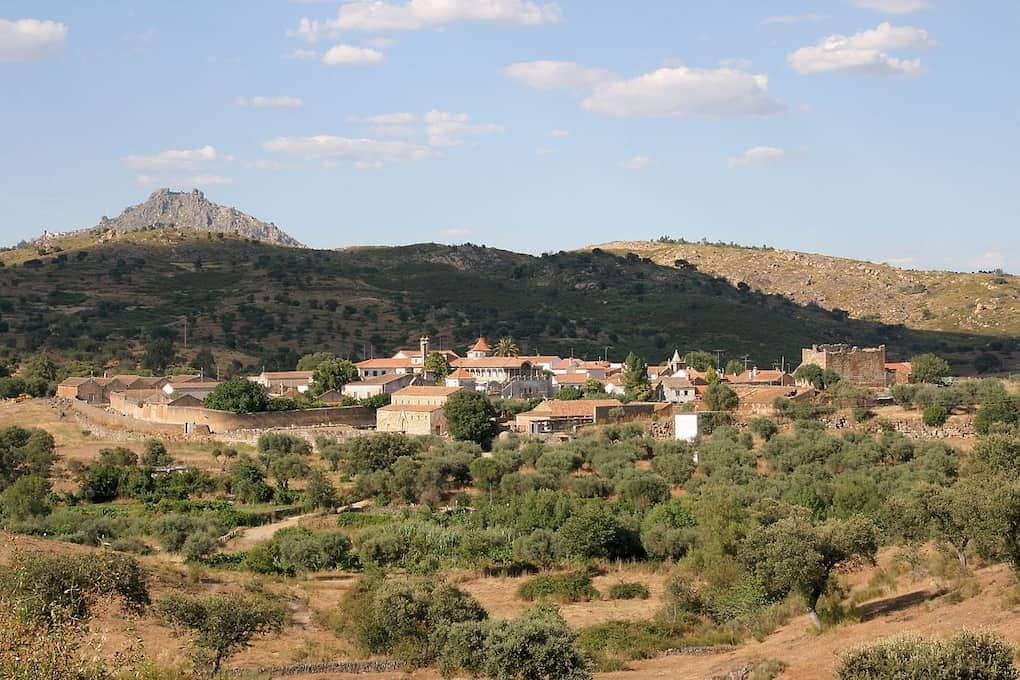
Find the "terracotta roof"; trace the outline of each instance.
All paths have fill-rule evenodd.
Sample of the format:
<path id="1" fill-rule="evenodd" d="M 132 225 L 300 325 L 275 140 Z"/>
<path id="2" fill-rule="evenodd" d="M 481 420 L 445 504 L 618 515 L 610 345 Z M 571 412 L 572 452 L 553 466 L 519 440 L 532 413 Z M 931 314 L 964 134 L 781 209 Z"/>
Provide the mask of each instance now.
<path id="1" fill-rule="evenodd" d="M 412 376 L 408 374 L 402 374 L 391 373 L 383 375 L 369 377 L 359 381 L 353 382 L 348 384 L 355 385 L 359 384 L 374 385 L 384 385 L 393 382 L 411 378 Z"/>
<path id="2" fill-rule="evenodd" d="M 175 384 L 203 381 L 203 378 L 201 374 L 188 374 L 186 375 L 178 375 L 168 376 L 168 383 Z"/>
<path id="3" fill-rule="evenodd" d="M 583 361 L 580 363 L 580 367 L 589 369 L 594 368 L 602 368 L 607 369 L 610 367 L 610 363 L 603 361 L 599 360 L 597 361 Z"/>
<path id="4" fill-rule="evenodd" d="M 162 390 L 156 389 L 132 389 L 125 390 L 121 393 L 125 399 L 129 399 L 137 402 L 154 403 L 166 403 L 170 401 L 167 396 Z"/>
<path id="5" fill-rule="evenodd" d="M 554 417 L 575 417 L 594 416 L 595 407 L 613 407 L 622 405 L 620 401 L 615 399 L 601 399 L 597 400 L 545 400 L 534 409 L 520 415 L 527 416 Z"/>
<path id="6" fill-rule="evenodd" d="M 449 396 L 463 389 L 458 387 L 434 386 L 408 386 L 394 393 L 393 396 Z"/>
<path id="7" fill-rule="evenodd" d="M 204 401 L 190 394 L 186 394 L 169 402 L 168 405 L 173 406 L 192 406 L 190 407 L 202 406 Z"/>
<path id="8" fill-rule="evenodd" d="M 459 380 L 466 379 L 473 379 L 474 377 L 471 373 L 466 370 L 462 368 L 458 368 L 447 377 Z"/>
<path id="9" fill-rule="evenodd" d="M 808 392 L 813 393 L 813 388 L 798 388 L 787 386 L 744 386 L 746 387 L 735 386 L 734 389 L 738 396 L 742 405 L 753 404 L 763 404 L 768 405 L 772 404 L 777 397 L 789 398 L 793 397 L 802 396 Z"/>
<path id="10" fill-rule="evenodd" d="M 591 377 L 585 373 L 566 373 L 564 374 L 554 375 L 553 379 L 557 384 L 582 385 Z"/>
<path id="11" fill-rule="evenodd" d="M 729 376 L 728 381 L 735 383 L 765 383 L 778 382 L 782 381 L 787 374 L 782 371 L 776 370 L 759 370 L 755 373 L 751 370 L 745 370 L 744 372 L 735 375 Z"/>
<path id="12" fill-rule="evenodd" d="M 184 383 L 170 384 L 174 391 L 184 391 L 196 389 L 214 389 L 220 385 L 221 383 L 217 381 L 194 381 Z"/>
<path id="13" fill-rule="evenodd" d="M 60 386 L 79 386 L 88 382 L 92 379 L 91 378 L 79 377 L 70 377 L 63 380 L 60 384 Z"/>
<path id="14" fill-rule="evenodd" d="M 885 369 L 899 372 L 912 372 L 912 366 L 911 362 L 889 362 L 885 363 Z"/>
<path id="15" fill-rule="evenodd" d="M 469 351 L 475 352 L 478 351 L 482 351 L 486 352 L 491 351 L 490 347 L 487 343 L 485 337 L 479 337 L 475 344 L 471 348 Z"/>
<path id="16" fill-rule="evenodd" d="M 265 372 L 261 375 L 269 380 L 311 380 L 314 374 L 314 371 L 282 371 L 280 372 Z"/>
<path id="17" fill-rule="evenodd" d="M 532 365 L 528 359 L 520 357 L 486 357 L 482 358 L 461 358 L 452 362 L 452 366 L 458 368 L 475 369 L 494 368 L 517 369 L 528 367 Z"/>
<path id="18" fill-rule="evenodd" d="M 343 399 L 343 395 L 336 390 L 328 390 L 317 397 L 317 400 L 326 403 L 340 403 Z"/>
<path id="19" fill-rule="evenodd" d="M 671 389 L 683 389 L 692 388 L 694 385 L 689 379 L 680 377 L 663 377 L 658 382 Z"/>
<path id="20" fill-rule="evenodd" d="M 527 360 L 533 364 L 546 364 L 553 365 L 561 360 L 560 356 L 550 355 L 534 355 L 526 356 L 522 355 L 518 357 Z"/>
<path id="21" fill-rule="evenodd" d="M 408 368 L 412 367 L 412 360 L 409 358 L 378 358 L 365 360 L 355 364 L 359 369 L 382 368 Z"/>
<path id="22" fill-rule="evenodd" d="M 426 413 L 444 409 L 444 407 L 440 405 L 426 405 L 414 404 L 410 405 L 390 404 L 378 409 L 378 411 L 393 412 L 421 412 Z"/>

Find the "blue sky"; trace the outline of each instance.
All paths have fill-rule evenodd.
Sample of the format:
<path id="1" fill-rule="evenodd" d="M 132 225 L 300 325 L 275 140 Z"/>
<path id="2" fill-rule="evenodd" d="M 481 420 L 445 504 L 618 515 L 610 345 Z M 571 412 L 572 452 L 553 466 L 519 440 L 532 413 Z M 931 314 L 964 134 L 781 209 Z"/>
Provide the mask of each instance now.
<path id="1" fill-rule="evenodd" d="M 642 0 L 448 0 L 76 2 L 0 0 L 0 243 L 13 243 L 41 232 L 93 225 L 162 186 L 203 189 L 209 198 L 273 222 L 312 247 L 465 241 L 536 253 L 610 240 L 670 236 L 760 244 L 930 268 L 1016 270 L 1020 261 L 1020 100 L 1015 39 L 1020 3 L 1004 0 L 979 5 L 943 0 L 861 0 L 698 3 Z"/>

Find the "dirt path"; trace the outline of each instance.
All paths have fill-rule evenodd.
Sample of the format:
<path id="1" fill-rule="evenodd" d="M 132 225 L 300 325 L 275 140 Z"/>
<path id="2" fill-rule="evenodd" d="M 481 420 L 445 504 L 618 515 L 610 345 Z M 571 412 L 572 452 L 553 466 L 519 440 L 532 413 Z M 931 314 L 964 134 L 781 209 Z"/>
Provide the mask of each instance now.
<path id="1" fill-rule="evenodd" d="M 321 513 L 314 512 L 289 517 L 276 522 L 247 528 L 223 543 L 221 550 L 227 551 L 244 550 L 269 539 L 280 529 L 299 525 L 302 520 L 314 517 Z"/>

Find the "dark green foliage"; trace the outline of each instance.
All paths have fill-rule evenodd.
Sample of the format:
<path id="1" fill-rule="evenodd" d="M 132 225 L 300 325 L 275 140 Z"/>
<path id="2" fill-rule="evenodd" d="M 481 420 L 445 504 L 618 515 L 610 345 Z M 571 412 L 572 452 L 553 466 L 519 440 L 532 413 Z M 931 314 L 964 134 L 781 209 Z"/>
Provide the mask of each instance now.
<path id="1" fill-rule="evenodd" d="M 13 426 L 0 430 L 0 490 L 13 483 L 21 476 L 30 475 L 48 477 L 54 458 L 55 444 L 52 435 L 42 429 L 28 429 Z"/>
<path id="2" fill-rule="evenodd" d="M 621 383 L 625 390 L 628 399 L 640 401 L 651 400 L 652 394 L 647 371 L 647 366 L 643 359 L 631 351 L 624 361 L 622 372 Z"/>
<path id="3" fill-rule="evenodd" d="M 342 533 L 327 531 L 316 531 L 303 527 L 289 527 L 276 532 L 272 539 L 249 550 L 242 564 L 244 568 L 257 573 L 267 573 L 289 575 L 307 571 L 312 572 L 346 568 L 350 568 L 354 563 L 350 540 Z"/>
<path id="4" fill-rule="evenodd" d="M 760 417 L 752 419 L 749 423 L 749 429 L 755 434 L 765 441 L 769 441 L 774 436 L 778 433 L 779 429 L 775 422 L 768 418 Z"/>
<path id="5" fill-rule="evenodd" d="M 444 354 L 437 352 L 431 352 L 425 359 L 423 366 L 423 370 L 433 375 L 434 380 L 441 381 L 445 379 L 451 372 L 451 367 L 447 358 Z"/>
<path id="6" fill-rule="evenodd" d="M 520 537 L 513 542 L 513 556 L 515 560 L 542 567 L 550 566 L 556 559 L 556 540 L 555 535 L 552 531 L 545 529 L 536 529 L 529 534 Z"/>
<path id="7" fill-rule="evenodd" d="M 304 493 L 305 504 L 309 507 L 327 510 L 334 508 L 338 502 L 337 489 L 322 470 L 313 468 L 309 474 Z"/>
<path id="8" fill-rule="evenodd" d="M 937 383 L 949 375 L 950 371 L 949 364 L 943 359 L 934 354 L 927 353 L 911 357 L 910 362 L 912 375 L 915 380 L 925 383 Z"/>
<path id="9" fill-rule="evenodd" d="M 715 411 L 732 411 L 739 405 L 739 399 L 734 391 L 727 384 L 720 382 L 716 382 L 707 387 L 702 398 L 703 402 L 708 409 Z"/>
<path id="10" fill-rule="evenodd" d="M 600 595 L 593 585 L 591 576 L 585 572 L 569 572 L 561 574 L 545 574 L 536 576 L 521 584 L 517 591 L 518 597 L 527 601 L 532 601 L 542 599 L 549 599 L 563 603 L 587 601 L 597 599 Z"/>
<path id="11" fill-rule="evenodd" d="M 330 458 L 331 463 L 336 460 L 335 470 L 341 468 L 351 474 L 361 474 L 389 468 L 402 456 L 412 457 L 421 449 L 418 441 L 398 433 L 377 433 L 379 434 L 352 438 L 336 452 L 336 458 Z"/>
<path id="12" fill-rule="evenodd" d="M 363 578 L 344 597 L 339 606 L 340 633 L 349 639 L 364 653 L 394 655 L 412 667 L 430 664 L 446 648 L 451 629 L 458 623 L 485 621 L 486 612 L 473 597 L 450 584 L 427 581 L 383 581 L 379 579 Z"/>
<path id="13" fill-rule="evenodd" d="M 637 582 L 621 582 L 613 585 L 608 592 L 608 597 L 613 600 L 630 599 L 648 599 L 650 596 L 650 591 L 644 584 Z"/>
<path id="14" fill-rule="evenodd" d="M 112 597 L 118 598 L 125 609 L 137 612 L 149 604 L 146 575 L 136 560 L 124 555 L 112 553 L 56 554 L 31 551 L 16 551 L 0 576 L 0 592 L 15 602 L 24 616 L 47 624 L 56 622 L 60 617 L 87 618 L 94 604 L 100 601 L 106 602 Z"/>
<path id="15" fill-rule="evenodd" d="M 474 391 L 460 390 L 449 397 L 443 408 L 448 430 L 451 436 L 458 440 L 475 442 L 485 449 L 489 448 L 498 431 L 495 419 L 497 414 L 492 404 L 486 396 Z"/>
<path id="16" fill-rule="evenodd" d="M 665 480 L 655 475 L 640 471 L 634 471 L 621 476 L 616 483 L 616 492 L 619 498 L 632 504 L 637 510 L 642 511 L 653 505 L 665 501 L 669 496 L 669 485 Z"/>
<path id="17" fill-rule="evenodd" d="M 176 360 L 176 352 L 172 341 L 168 338 L 157 338 L 152 340 L 145 345 L 145 351 L 142 357 L 141 362 L 142 367 L 153 372 L 155 374 L 164 374 L 169 366 L 173 365 Z"/>
<path id="18" fill-rule="evenodd" d="M 840 375 L 829 369 L 824 369 L 814 364 L 802 364 L 794 373 L 794 378 L 799 381 L 805 381 L 812 385 L 815 389 L 824 390 L 834 385 L 840 381 Z"/>
<path id="19" fill-rule="evenodd" d="M 504 680 L 589 680 L 591 675 L 587 662 L 578 649 L 576 635 L 553 606 L 543 606 L 528 611 L 513 619 L 496 621 L 467 622 L 451 626 L 447 644 L 438 660 L 439 671 L 447 677 L 462 671 L 472 675 Z"/>
<path id="20" fill-rule="evenodd" d="M 26 475 L 19 478 L 0 493 L 0 510 L 5 518 L 13 520 L 24 520 L 49 514 L 52 508 L 50 499 L 51 487 L 48 480 L 38 475 Z"/>
<path id="21" fill-rule="evenodd" d="M 152 467 L 168 466 L 172 464 L 173 460 L 162 441 L 154 439 L 146 442 L 144 451 L 141 458 L 142 465 Z"/>
<path id="22" fill-rule="evenodd" d="M 227 483 L 229 490 L 239 500 L 244 503 L 259 503 L 266 502 L 273 497 L 273 491 L 265 481 L 265 472 L 259 464 L 248 456 L 240 456 L 228 467 Z"/>
<path id="23" fill-rule="evenodd" d="M 188 633 L 196 650 L 196 666 L 209 671 L 212 676 L 218 673 L 224 660 L 234 653 L 249 646 L 252 639 L 257 636 L 281 631 L 286 616 L 283 608 L 275 603 L 259 598 L 250 598 L 233 594 L 218 594 L 203 596 L 172 594 L 160 601 L 158 607 L 160 616 L 169 624 L 179 631 Z"/>
<path id="24" fill-rule="evenodd" d="M 204 406 L 209 409 L 227 411 L 238 413 L 246 413 L 266 411 L 270 404 L 270 398 L 264 387 L 241 377 L 237 377 L 226 381 L 217 386 L 204 400 Z"/>
<path id="25" fill-rule="evenodd" d="M 358 379 L 358 369 L 349 359 L 326 359 L 313 368 L 313 390 L 316 395 L 320 395 L 329 390 L 341 390 L 345 385 Z"/>
<path id="26" fill-rule="evenodd" d="M 284 433 L 267 432 L 259 436 L 257 445 L 260 452 L 270 458 L 277 455 L 288 454 L 306 455 L 311 452 L 311 448 L 307 441 L 300 437 Z"/>
<path id="27" fill-rule="evenodd" d="M 984 397 L 981 402 L 974 419 L 974 426 L 976 431 L 981 434 L 987 434 L 998 424 L 1007 426 L 1020 424 L 1020 396 L 1010 395 L 1003 390 L 999 390 Z"/>
<path id="28" fill-rule="evenodd" d="M 922 416 L 924 424 L 928 426 L 942 426 L 947 420 L 949 415 L 947 410 L 944 406 L 938 405 L 931 405 L 924 409 Z"/>
<path id="29" fill-rule="evenodd" d="M 906 636 L 890 638 L 843 652 L 836 672 L 839 680 L 869 680 L 881 678 L 891 680 L 1016 680 L 1019 676 L 1013 661 L 1013 651 L 1008 643 L 993 632 L 964 630 L 944 640 L 923 638 L 919 636 Z"/>
<path id="30" fill-rule="evenodd" d="M 682 499 L 673 499 L 654 506 L 645 514 L 641 527 L 641 542 L 649 557 L 657 559 L 680 559 L 687 553 L 695 538 L 695 533 L 691 530 L 696 524 L 688 502 Z"/>

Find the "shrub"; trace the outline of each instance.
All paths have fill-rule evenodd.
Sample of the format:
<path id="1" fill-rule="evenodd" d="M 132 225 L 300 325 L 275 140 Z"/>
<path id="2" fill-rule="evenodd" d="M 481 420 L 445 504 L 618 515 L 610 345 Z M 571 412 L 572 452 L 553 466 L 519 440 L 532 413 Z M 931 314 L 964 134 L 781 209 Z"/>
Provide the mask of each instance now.
<path id="1" fill-rule="evenodd" d="M 591 576 L 584 572 L 570 572 L 562 574 L 545 574 L 533 577 L 519 586 L 517 593 L 520 598 L 529 601 L 541 599 L 551 599 L 563 603 L 587 601 L 598 598 L 600 594 L 597 589 L 593 586 Z"/>
<path id="2" fill-rule="evenodd" d="M 578 648 L 576 635 L 554 607 L 542 606 L 528 611 L 513 619 L 497 621 L 465 622 L 451 626 L 447 642 L 438 660 L 439 671 L 446 677 L 465 670 L 470 675 L 509 680 L 538 680 L 547 678 L 561 680 L 590 680 L 591 674 L 586 660 Z"/>
<path id="3" fill-rule="evenodd" d="M 266 411 L 270 405 L 270 398 L 265 388 L 242 377 L 236 377 L 219 384 L 204 400 L 204 406 L 209 409 L 245 413 Z"/>
<path id="4" fill-rule="evenodd" d="M 167 466 L 172 464 L 173 460 L 162 441 L 154 439 L 146 442 L 145 449 L 141 458 L 141 463 L 146 466 L 153 467 Z"/>
<path id="5" fill-rule="evenodd" d="M 669 486 L 666 481 L 659 477 L 645 472 L 632 472 L 622 477 L 616 484 L 616 492 L 620 499 L 631 502 L 637 510 L 643 510 L 651 506 L 664 501 L 669 498 Z"/>
<path id="6" fill-rule="evenodd" d="M 613 491 L 612 484 L 598 477 L 592 476 L 584 476 L 580 477 L 574 477 L 569 480 L 568 489 L 575 495 L 581 498 L 605 498 L 611 495 Z"/>
<path id="7" fill-rule="evenodd" d="M 548 566 L 556 560 L 555 541 L 555 533 L 545 529 L 537 529 L 531 533 L 515 540 L 513 546 L 513 556 L 516 560 L 543 567 Z"/>
<path id="8" fill-rule="evenodd" d="M 907 636 L 888 638 L 877 643 L 856 648 L 844 653 L 841 657 L 837 671 L 838 680 L 869 680 L 873 678 L 961 680 L 976 678 L 983 680 L 1014 680 L 1019 676 L 1013 663 L 1011 647 L 996 634 L 985 631 L 976 632 L 964 630 L 945 640 L 927 639 L 917 636 Z"/>
<path id="9" fill-rule="evenodd" d="M 769 418 L 763 417 L 753 418 L 749 423 L 749 428 L 752 433 L 756 434 L 764 440 L 768 441 L 779 432 L 778 427 L 774 421 Z"/>
<path id="10" fill-rule="evenodd" d="M 934 427 L 944 425 L 948 418 L 948 411 L 943 405 L 931 405 L 924 409 L 922 416 L 923 421 L 925 425 Z"/>
<path id="11" fill-rule="evenodd" d="M 250 645 L 251 639 L 259 635 L 281 631 L 285 616 L 283 608 L 267 600 L 231 594 L 223 595 L 195 596 L 172 593 L 159 602 L 159 612 L 162 618 L 179 631 L 188 630 L 192 635 L 192 644 L 197 648 L 195 654 L 196 666 L 209 668 L 211 676 L 218 674 L 223 661 L 234 653 Z"/>
<path id="12" fill-rule="evenodd" d="M 478 392 L 465 390 L 460 390 L 449 397 L 443 408 L 450 436 L 458 440 L 475 442 L 487 450 L 498 433 L 498 428 L 495 421 L 497 414 L 492 404 L 486 396 Z"/>
<path id="13" fill-rule="evenodd" d="M 0 510 L 6 518 L 17 520 L 24 520 L 49 514 L 52 509 L 50 500 L 51 488 L 48 480 L 38 475 L 22 476 L 0 493 Z"/>
<path id="14" fill-rule="evenodd" d="M 641 525 L 641 542 L 649 556 L 658 559 L 681 559 L 695 540 L 692 530 L 696 523 L 686 501 L 675 499 L 654 506 L 646 514 Z"/>
<path id="15" fill-rule="evenodd" d="M 113 597 L 119 598 L 124 608 L 133 611 L 140 611 L 150 603 L 145 573 L 134 558 L 114 553 L 64 555 L 38 552 L 16 552 L 0 577 L 0 591 L 17 604 L 19 611 L 28 618 L 45 623 L 53 623 L 63 616 L 78 619 L 88 618 L 93 603 Z"/>
<path id="16" fill-rule="evenodd" d="M 629 599 L 647 599 L 651 596 L 648 589 L 644 584 L 637 582 L 623 582 L 612 585 L 608 594 L 610 599 L 614 600 Z"/>
<path id="17" fill-rule="evenodd" d="M 257 444 L 259 451 L 263 454 L 278 455 L 287 454 L 308 455 L 311 451 L 311 447 L 305 439 L 297 436 L 283 433 L 268 432 L 261 435 L 258 440 Z"/>
<path id="18" fill-rule="evenodd" d="M 351 542 L 346 536 L 338 532 L 312 530 L 305 527 L 289 527 L 277 531 L 269 541 L 258 545 L 247 551 L 243 564 L 246 569 L 259 573 L 270 573 L 290 575 L 303 571 L 315 572 L 352 566 Z"/>

